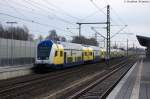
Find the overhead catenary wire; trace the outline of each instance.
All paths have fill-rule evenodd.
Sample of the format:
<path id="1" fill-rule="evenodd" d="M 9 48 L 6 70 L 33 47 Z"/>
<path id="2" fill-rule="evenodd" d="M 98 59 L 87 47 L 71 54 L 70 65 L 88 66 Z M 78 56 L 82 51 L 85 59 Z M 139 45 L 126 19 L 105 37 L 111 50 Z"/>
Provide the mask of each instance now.
<path id="1" fill-rule="evenodd" d="M 14 7 L 6 0 L 3 1 L 12 9 L 17 13 L 24 17 L 25 18 L 29 19 L 24 15 L 24 14 L 19 11 Z"/>
<path id="2" fill-rule="evenodd" d="M 63 20 L 63 18 L 58 18 L 58 20 L 63 21 L 64 22 L 67 23 L 67 21 L 66 20 Z M 53 11 L 55 11 L 55 9 L 51 9 L 51 11 L 48 11 L 49 13 L 53 13 Z M 43 8 L 42 6 L 40 7 L 39 5 L 38 6 L 39 8 L 38 9 L 42 8 L 42 9 L 46 9 L 47 7 L 46 8 Z M 25 0 L 25 1 L 29 2 L 29 1 L 32 1 L 32 0 Z M 45 15 L 47 17 L 47 19 L 51 19 L 49 18 L 50 17 Z M 35 6 L 35 4 L 31 3 L 33 5 Z M 72 23 L 68 22 L 69 24 L 72 24 Z M 39 22 L 34 20 L 32 21 Z M 87 16 L 87 18 L 91 16 Z M 48 0 L 45 0 L 49 2 Z M 37 2 L 38 4 L 40 3 Z M 106 13 L 102 10 L 103 12 Z M 33 1 L 34 3 L 35 1 Z M 25 19 L 25 17 L 23 19 Z M 49 25 L 46 23 L 47 25 Z M 59 7 L 58 7 L 59 10 Z M 62 11 L 63 14 L 63 11 Z M 40 23 L 43 24 L 43 23 Z M 17 10 L 19 10 L 17 9 Z M 24 1 L 24 0 L 23 0 Z M 48 3 L 47 3 L 48 4 Z M 37 5 L 36 5 L 37 6 Z M 50 7 L 49 7 L 50 8 Z M 60 8 L 61 9 L 61 8 Z M 102 8 L 101 8 L 102 9 Z M 34 10 L 34 9 L 33 9 Z M 45 11 L 45 10 L 44 11 Z M 99 10 L 98 11 L 99 11 Z M 96 12 L 95 12 L 96 13 Z M 21 15 L 21 14 L 20 14 Z M 43 14 L 44 15 L 44 14 Z M 49 14 L 50 15 L 50 14 Z M 57 17 L 57 16 L 56 16 Z M 86 17 L 85 17 L 86 18 Z M 27 18 L 28 19 L 28 18 Z M 30 20 L 30 19 L 29 20 Z M 32 20 L 32 19 L 31 19 Z M 33 23 L 33 22 L 32 23 Z M 45 24 L 45 23 L 44 24 Z"/>
<path id="3" fill-rule="evenodd" d="M 98 34 L 102 37 L 106 39 L 107 38 L 100 33 L 93 27 L 90 28 L 94 31 L 94 32 Z"/>
<path id="4" fill-rule="evenodd" d="M 108 6 L 109 4 L 108 0 L 104 0 L 104 1 Z"/>
<path id="5" fill-rule="evenodd" d="M 22 4 L 22 3 L 15 2 L 12 0 L 13 2 L 11 2 L 12 5 L 10 6 L 13 7 L 14 9 L 18 10 L 19 15 L 20 13 L 23 13 L 21 11 L 19 11 L 21 9 L 25 12 L 29 13 L 29 14 L 32 14 L 35 15 L 34 18 L 37 18 L 40 19 L 39 17 L 37 17 L 37 15 L 44 16 L 44 17 L 48 17 L 41 13 L 38 13 L 37 11 L 35 11 L 35 9 L 32 8 L 33 8 Z M 5 4 L 4 6 L 9 6 Z M 14 5 L 18 5 L 18 6 L 14 6 Z M 26 19 L 29 19 L 29 18 L 26 18 Z M 31 9 L 30 11 L 29 9 Z M 13 5 L 13 4 L 15 4 Z M 21 17 L 23 17 L 21 16 Z M 20 6 L 20 7 L 19 6 Z M 19 7 L 19 8 L 18 7 Z M 18 9 L 19 9 L 19 10 Z M 36 14 L 36 15 L 35 14 Z M 35 16 L 36 16 L 36 17 Z"/>
<path id="6" fill-rule="evenodd" d="M 74 19 L 79 20 L 80 20 L 80 18 L 73 16 L 61 8 L 46 0 L 43 0 L 43 2 L 45 2 L 47 4 L 51 5 L 57 9 L 61 10 L 64 14 Z"/>
<path id="7" fill-rule="evenodd" d="M 33 3 L 30 3 L 29 1 L 26 0 L 22 0 L 25 1 L 27 4 L 31 5 L 33 7 L 40 9 L 40 10 L 44 8 L 43 8 L 37 5 L 37 3 L 34 2 L 36 5 L 34 5 Z M 52 14 L 52 12 L 50 12 L 47 9 L 48 13 L 51 13 Z M 50 10 L 54 10 L 49 8 Z M 48 15 L 47 17 L 49 19 Z M 33 2 L 33 1 L 32 2 Z M 54 15 L 54 14 L 53 15 Z M 56 16 L 56 15 L 55 15 Z M 62 20 L 61 20 L 62 21 Z"/>
<path id="8" fill-rule="evenodd" d="M 93 5 L 98 9 L 99 9 L 99 11 L 103 13 L 103 14 L 107 16 L 107 14 L 98 6 L 96 6 L 98 5 L 94 3 L 93 0 L 90 0 Z M 117 25 L 115 26 L 119 25 L 115 23 L 118 23 L 111 18 L 110 19 L 111 21 Z M 123 24 L 124 26 L 127 25 L 123 22 L 121 22 L 125 24 Z M 119 20 L 120 21 L 122 21 L 120 17 Z M 106 1 L 107 3 L 108 5 L 108 1 Z M 111 7 L 110 7 L 111 9 L 113 8 Z M 113 12 L 114 12 L 114 11 L 113 10 Z M 116 14 L 116 13 L 115 12 L 115 14 Z M 118 16 L 118 15 L 117 14 L 117 16 Z"/>
<path id="9" fill-rule="evenodd" d="M 10 14 L 0 13 L 2 15 L 8 16 L 13 18 L 18 19 L 23 21 L 32 23 L 37 24 L 44 27 L 52 27 L 61 31 L 68 32 L 68 31 L 62 29 L 51 25 L 47 24 L 40 23 L 32 20 L 24 19 L 16 16 L 8 15 Z M 64 35 L 72 38 L 73 36 L 72 35 L 62 34 Z M 71 33 L 73 34 L 72 31 Z"/>
<path id="10" fill-rule="evenodd" d="M 82 21 L 92 16 L 93 16 L 98 13 L 99 10 L 97 10 L 84 17 L 77 21 Z M 100 9 L 104 10 L 102 9 L 106 8 L 106 6 Z"/>
<path id="11" fill-rule="evenodd" d="M 117 17 L 117 18 L 122 24 L 123 25 L 119 25 L 117 21 L 117 24 L 116 24 L 116 20 L 115 22 L 112 18 L 110 18 L 111 22 L 115 23 L 116 25 L 111 25 L 112 26 L 116 26 L 123 27 L 121 26 L 126 27 L 128 26 L 126 24 L 120 17 L 115 10 L 111 7 L 110 7 L 112 11 Z M 96 5 L 98 4 L 96 4 L 91 0 L 92 4 L 98 9 L 100 10 L 98 11 L 100 11 L 104 14 L 106 15 L 104 11 L 98 6 Z M 120 28 L 118 32 L 114 34 L 111 38 L 118 34 L 123 30 L 124 30 L 124 28 Z M 106 1 L 106 4 L 109 5 L 108 1 Z M 127 29 L 128 29 L 129 28 L 127 28 Z"/>
<path id="12" fill-rule="evenodd" d="M 34 13 L 35 9 L 33 9 L 30 5 L 30 7 L 25 5 L 24 3 L 19 3 L 13 0 L 11 0 L 13 4 L 14 3 L 17 4 L 19 6 L 23 7 L 27 9 L 31 9 Z"/>
<path id="13" fill-rule="evenodd" d="M 38 16 L 43 16 L 43 17 L 46 17 L 48 20 L 49 18 L 47 18 L 47 17 L 49 17 L 49 16 L 47 16 L 47 15 L 36 11 L 36 10 L 31 7 L 22 4 L 23 4 L 16 2 L 13 1 L 12 4 L 15 4 L 16 5 L 16 4 L 20 6 L 21 5 L 21 7 L 19 9 L 21 9 L 27 12 L 26 12 L 34 15 L 36 14 L 36 17 L 34 16 L 34 18 L 38 18 L 39 19 L 39 17 L 37 17 L 37 14 Z M 13 7 L 16 8 L 16 6 Z M 28 10 L 28 9 L 31 9 L 31 10 Z M 22 7 L 24 7 L 23 9 Z M 17 6 L 18 7 L 18 6 Z M 25 8 L 25 9 L 24 9 Z"/>
<path id="14" fill-rule="evenodd" d="M 36 4 L 36 8 L 40 8 L 41 9 L 42 8 L 40 4 L 32 0 L 22 0 L 24 1 L 29 4 L 30 4 L 35 7 Z M 49 10 L 53 11 L 55 10 L 49 7 L 45 7 Z"/>
<path id="15" fill-rule="evenodd" d="M 33 20 L 27 19 L 22 18 L 15 16 L 9 14 L 3 13 L 0 12 L 0 14 L 6 16 L 10 17 L 21 20 L 27 22 L 33 23 L 46 27 L 52 27 L 61 31 L 67 32 L 69 32 L 65 30 L 52 25 L 41 23 Z"/>
<path id="16" fill-rule="evenodd" d="M 105 15 L 107 15 L 101 8 L 97 6 L 98 5 L 94 3 L 93 0 L 90 0 L 93 5 L 101 12 Z"/>
<path id="17" fill-rule="evenodd" d="M 95 11 L 90 14 L 84 17 L 77 21 L 82 21 L 96 14 L 98 11 Z"/>
<path id="18" fill-rule="evenodd" d="M 34 9 L 32 9 L 31 7 L 27 7 L 28 6 L 22 5 L 21 3 L 18 3 L 18 2 L 11 2 L 11 7 L 9 6 L 11 9 L 14 9 L 14 11 L 16 11 L 17 12 L 17 14 L 20 14 L 22 18 L 22 16 L 25 18 L 26 17 L 26 19 L 30 19 L 30 18 L 24 15 L 23 13 L 26 12 L 30 14 L 33 14 L 33 13 L 36 14 L 36 17 L 34 16 L 34 18 L 38 18 L 39 19 L 37 16 L 37 15 L 42 15 L 42 13 L 36 13 L 35 11 L 33 11 Z M 3 4 L 4 6 L 8 6 L 8 4 L 5 3 L 5 4 Z M 21 9 L 21 10 L 25 11 L 22 13 L 22 11 L 19 11 Z M 32 11 L 31 10 L 27 10 L 27 9 L 32 9 Z M 14 6 L 14 5 L 18 5 L 18 6 Z M 1 5 L 2 3 L 0 3 Z M 18 8 L 20 6 L 20 8 Z M 13 8 L 11 8 L 12 6 Z M 4 11 L 1 11 L 4 12 Z M 20 9 L 18 10 L 18 9 Z M 17 11 L 16 10 L 17 10 Z M 23 14 L 23 15 L 22 15 Z"/>
<path id="19" fill-rule="evenodd" d="M 53 11 L 54 9 L 51 9 L 52 8 L 46 7 L 47 8 L 47 10 L 39 5 L 39 3 L 30 0 L 22 0 L 25 1 L 28 4 L 36 8 L 40 9 L 40 10 L 43 9 L 44 11 L 48 13 L 47 15 L 50 15 L 51 16 L 52 15 L 56 16 L 54 18 L 58 19 L 60 21 L 64 22 L 64 23 L 71 24 L 71 25 L 75 25 L 73 22 L 71 22 L 56 15 L 56 13 L 54 14 L 53 12 L 50 12 Z M 48 19 L 50 18 L 47 16 Z M 50 10 L 52 10 L 50 11 Z"/>
<path id="20" fill-rule="evenodd" d="M 106 16 L 108 15 L 102 10 L 104 9 L 101 9 L 98 5 L 93 2 L 93 0 L 90 0 L 91 2 L 95 7 L 96 8 L 102 13 Z M 113 22 L 114 22 L 112 18 L 109 19 Z M 116 22 L 115 21 L 115 23 L 116 23 Z"/>
<path id="21" fill-rule="evenodd" d="M 56 19 L 57 17 L 57 19 L 66 23 L 68 23 L 72 25 L 76 23 L 72 22 L 71 22 L 67 20 L 57 16 L 55 12 L 55 14 L 52 12 L 56 11 L 56 10 L 49 7 L 50 6 L 45 6 L 45 8 L 49 9 L 47 11 L 49 12 L 49 10 L 53 11 L 49 13 L 52 13 L 55 17 Z M 30 0 L 29 1 L 30 1 L 35 4 L 37 4 L 35 5 L 39 7 L 37 8 L 43 8 L 39 6 L 42 6 L 38 3 L 34 1 Z M 44 2 L 46 0 L 42 1 Z M 27 2 L 29 3 L 31 2 Z"/>
<path id="22" fill-rule="evenodd" d="M 46 27 L 53 27 L 61 31 L 68 32 L 68 31 L 62 29 L 55 26 L 49 25 L 50 24 L 41 23 L 31 19 L 26 19 L 28 18 L 24 19 L 26 18 L 20 18 L 22 17 L 15 16 L 8 14 L 4 13 L 0 13 L 0 14 L 4 14 L 3 15 L 11 17 L 17 19 L 28 22 L 40 25 Z M 13 7 L 14 10 L 16 10 L 16 8 L 12 6 L 11 5 L 11 9 Z M 64 34 L 65 35 L 69 37 L 73 37 L 72 36 Z M 19 12 L 19 11 L 17 12 L 21 15 Z M 27 8 L 29 8 L 28 6 Z M 26 6 L 25 5 L 25 7 L 26 7 Z M 33 10 L 33 12 L 34 12 L 34 11 Z M 23 15 L 22 14 L 22 16 L 23 16 Z M 72 34 L 73 34 L 73 33 L 72 32 Z"/>
<path id="23" fill-rule="evenodd" d="M 115 36 L 125 29 L 127 26 L 125 26 L 122 28 L 116 33 L 109 38 L 111 38 L 115 37 Z"/>
<path id="24" fill-rule="evenodd" d="M 15 9 L 16 7 L 21 6 L 17 9 L 21 9 L 25 11 L 31 13 L 29 14 L 34 14 L 32 13 L 39 15 L 45 16 L 45 14 L 38 12 L 34 9 L 32 8 L 34 7 L 30 7 L 23 4 L 25 3 L 21 4 L 23 3 L 20 3 L 13 1 L 12 4 L 18 5 L 18 6 L 14 6 Z M 24 10 L 24 8 L 25 8 L 25 9 Z M 30 10 L 29 11 L 29 9 L 30 9 Z"/>
<path id="25" fill-rule="evenodd" d="M 115 10 L 111 7 L 110 6 L 111 9 L 114 13 L 120 22 L 124 25 L 127 25 L 125 23 L 120 17 Z"/>

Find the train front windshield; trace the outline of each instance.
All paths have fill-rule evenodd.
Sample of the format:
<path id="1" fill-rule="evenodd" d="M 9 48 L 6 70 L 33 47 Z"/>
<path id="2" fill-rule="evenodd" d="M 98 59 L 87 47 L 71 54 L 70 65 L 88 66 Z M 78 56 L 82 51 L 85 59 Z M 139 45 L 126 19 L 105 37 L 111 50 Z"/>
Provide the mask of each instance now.
<path id="1" fill-rule="evenodd" d="M 40 44 L 39 46 L 38 44 L 37 54 L 37 58 L 40 60 L 47 60 L 49 57 L 51 49 L 51 47 L 46 45 Z"/>

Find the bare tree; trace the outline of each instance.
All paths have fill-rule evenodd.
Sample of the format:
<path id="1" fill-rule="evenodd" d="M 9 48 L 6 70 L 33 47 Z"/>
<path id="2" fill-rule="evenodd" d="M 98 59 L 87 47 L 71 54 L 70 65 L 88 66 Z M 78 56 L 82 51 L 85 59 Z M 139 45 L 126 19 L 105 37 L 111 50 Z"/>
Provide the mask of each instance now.
<path id="1" fill-rule="evenodd" d="M 29 30 L 28 29 L 25 25 L 22 27 L 7 27 L 3 28 L 2 24 L 0 24 L 0 37 L 3 38 L 11 39 L 22 40 L 33 40 L 34 38 L 35 37 L 31 34 L 29 34 Z"/>
<path id="2" fill-rule="evenodd" d="M 56 30 L 51 30 L 50 29 L 49 34 L 46 38 L 47 39 L 49 39 L 55 42 L 55 41 L 59 41 L 59 38 L 56 32 Z"/>
<path id="3" fill-rule="evenodd" d="M 4 36 L 3 35 L 4 29 L 1 23 L 0 24 L 0 37 Z"/>
<path id="4" fill-rule="evenodd" d="M 60 41 L 66 42 L 67 41 L 65 37 L 59 37 L 61 38 Z"/>
<path id="5" fill-rule="evenodd" d="M 37 40 L 42 41 L 43 40 L 43 36 L 41 35 L 39 35 Z"/>
<path id="6" fill-rule="evenodd" d="M 74 36 L 72 42 L 72 43 L 76 43 L 81 44 L 82 43 L 83 44 L 97 46 L 98 44 L 98 43 L 95 38 L 87 38 L 83 36 L 78 37 L 80 36 Z"/>
<path id="7" fill-rule="evenodd" d="M 34 35 L 33 34 L 29 34 L 28 36 L 28 40 L 31 41 L 35 40 L 34 39 Z"/>
<path id="8" fill-rule="evenodd" d="M 77 36 L 74 36 L 72 41 L 70 42 L 75 43 L 82 44 L 80 43 L 84 42 L 85 38 L 86 37 L 80 36 L 81 37 Z"/>

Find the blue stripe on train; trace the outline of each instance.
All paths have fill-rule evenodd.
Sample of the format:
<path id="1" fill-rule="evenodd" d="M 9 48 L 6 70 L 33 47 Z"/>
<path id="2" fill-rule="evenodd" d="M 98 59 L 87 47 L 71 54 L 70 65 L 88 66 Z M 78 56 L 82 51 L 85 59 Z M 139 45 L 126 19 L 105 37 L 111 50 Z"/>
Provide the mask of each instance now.
<path id="1" fill-rule="evenodd" d="M 96 58 L 95 60 L 87 61 L 82 61 L 69 63 L 57 65 L 53 64 L 38 64 L 38 66 L 42 68 L 42 67 L 45 68 L 59 69 L 64 68 L 71 67 L 83 64 L 87 62 L 94 63 L 101 61 L 100 60 L 100 58 Z"/>
<path id="2" fill-rule="evenodd" d="M 63 64 L 58 65 L 52 64 L 37 64 L 36 67 L 45 68 L 59 69 L 63 68 L 72 67 L 78 65 L 84 64 L 84 61 L 79 61 L 81 62 L 75 62 Z"/>
<path id="3" fill-rule="evenodd" d="M 78 65 L 84 64 L 84 61 L 81 61 L 77 62 L 67 63 L 62 66 L 66 67 L 70 67 Z"/>

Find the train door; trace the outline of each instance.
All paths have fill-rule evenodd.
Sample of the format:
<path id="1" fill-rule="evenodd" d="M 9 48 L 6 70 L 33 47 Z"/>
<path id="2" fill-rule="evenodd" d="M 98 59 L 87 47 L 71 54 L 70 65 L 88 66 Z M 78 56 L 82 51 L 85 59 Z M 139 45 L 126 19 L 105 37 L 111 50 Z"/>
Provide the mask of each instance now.
<path id="1" fill-rule="evenodd" d="M 62 47 L 58 46 L 57 47 L 57 48 L 55 52 L 54 61 L 55 66 L 56 65 L 63 64 L 64 62 L 64 49 Z"/>
<path id="2" fill-rule="evenodd" d="M 94 57 L 93 56 L 94 53 L 93 50 L 94 49 L 88 48 L 88 59 L 89 61 L 93 60 Z"/>
<path id="3" fill-rule="evenodd" d="M 64 52 L 64 62 L 66 65 L 66 52 Z"/>
<path id="4" fill-rule="evenodd" d="M 59 64 L 64 64 L 64 50 L 62 48 L 60 51 Z"/>
<path id="5" fill-rule="evenodd" d="M 93 50 L 93 60 L 96 59 L 96 55 L 94 54 L 97 53 Z M 95 53 L 94 53 L 94 52 L 95 52 Z"/>
<path id="6" fill-rule="evenodd" d="M 83 52 L 83 59 L 84 61 L 88 61 L 88 51 L 86 50 L 84 51 Z"/>
<path id="7" fill-rule="evenodd" d="M 82 50 L 82 61 L 84 61 L 84 52 Z"/>

